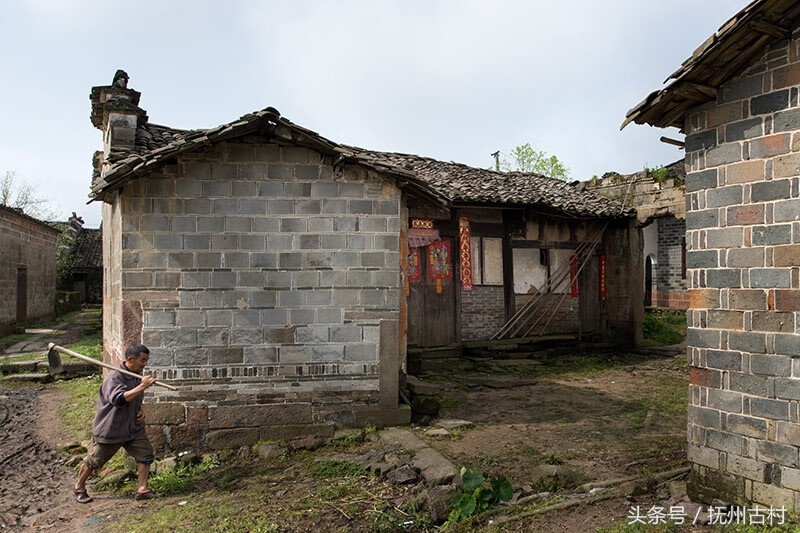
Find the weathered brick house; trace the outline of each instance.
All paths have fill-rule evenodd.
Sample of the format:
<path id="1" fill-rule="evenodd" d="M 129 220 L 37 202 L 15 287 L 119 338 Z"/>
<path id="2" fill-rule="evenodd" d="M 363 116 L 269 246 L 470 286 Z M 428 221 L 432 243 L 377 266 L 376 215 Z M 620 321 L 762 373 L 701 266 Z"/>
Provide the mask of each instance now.
<path id="1" fill-rule="evenodd" d="M 800 335 L 800 120 L 798 93 L 800 89 L 800 3 L 787 0 L 759 0 L 748 5 L 707 40 L 671 78 L 675 80 L 630 111 L 627 120 L 685 131 L 688 268 L 691 301 L 687 336 L 691 372 L 688 420 L 689 458 L 693 465 L 689 485 L 691 497 L 701 500 L 747 501 L 793 509 L 800 508 Z"/>
<path id="2" fill-rule="evenodd" d="M 58 232 L 52 225 L 27 215 L 20 210 L 0 205 L 0 287 L 0 292 L 3 296 L 0 300 L 0 335 L 19 329 L 24 329 L 28 321 L 50 319 L 55 313 L 56 257 L 56 243 Z"/>
<path id="3" fill-rule="evenodd" d="M 616 200 L 636 210 L 638 223 L 642 226 L 644 269 L 644 291 L 645 305 L 663 308 L 686 309 L 689 305 L 686 259 L 685 224 L 686 209 L 685 200 L 685 161 L 681 160 L 659 169 L 646 169 L 632 174 L 622 175 L 613 172 L 605 173 L 601 178 L 583 182 L 585 189 Z"/>
<path id="4" fill-rule="evenodd" d="M 92 88 L 92 121 L 104 134 L 104 151 L 97 154 L 91 197 L 103 202 L 104 310 L 104 358 L 118 361 L 126 344 L 142 341 L 151 348 L 150 369 L 181 387 L 178 393 L 152 389 L 147 419 L 156 445 L 224 447 L 311 432 L 330 433 L 330 422 L 348 426 L 371 420 L 389 424 L 409 421 L 409 408 L 397 404 L 407 342 L 435 345 L 489 336 L 517 311 L 514 292 L 531 293 L 538 282 L 553 308 L 573 319 L 552 319 L 553 328 L 580 328 L 579 318 L 607 337 L 635 339 L 642 321 L 638 233 L 631 213 L 609 199 L 577 191 L 565 183 L 536 176 L 497 173 L 408 155 L 376 152 L 340 145 L 288 121 L 271 107 L 210 130 L 180 131 L 152 124 L 138 104 L 140 93 L 127 88 L 127 76 L 119 72 L 113 85 Z M 557 264 L 567 263 L 577 249 L 592 268 L 575 269 L 572 279 L 551 280 Z M 608 273 L 601 297 L 600 262 Z M 594 299 L 573 297 L 573 285 Z"/>

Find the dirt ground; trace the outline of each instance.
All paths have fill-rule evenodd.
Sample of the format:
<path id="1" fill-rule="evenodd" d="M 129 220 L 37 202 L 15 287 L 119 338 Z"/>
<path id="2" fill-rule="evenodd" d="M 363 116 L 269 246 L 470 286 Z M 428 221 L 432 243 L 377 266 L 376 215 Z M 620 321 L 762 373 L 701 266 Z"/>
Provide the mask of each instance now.
<path id="1" fill-rule="evenodd" d="M 583 482 L 600 481 L 654 473 L 685 466 L 685 399 L 688 374 L 684 356 L 632 359 L 608 352 L 588 368 L 550 367 L 532 359 L 483 360 L 448 366 L 446 370 L 427 376 L 445 387 L 443 416 L 473 421 L 476 427 L 454 432 L 451 438 L 427 439 L 455 464 L 476 467 L 493 475 L 505 474 L 515 488 L 526 486 L 536 465 L 559 463 L 579 473 Z M 53 386 L 17 385 L 0 389 L 0 470 L 4 482 L 0 488 L 0 530 L 103 531 L 121 515 L 148 510 L 130 497 L 93 493 L 95 503 L 81 506 L 73 498 L 74 470 L 64 465 L 68 458 L 57 451 L 65 442 L 58 415 L 65 394 Z M 647 494 L 632 501 L 620 498 L 506 523 L 500 531 L 596 531 L 596 527 L 611 528 L 626 521 L 633 504 L 646 509 L 659 502 L 657 494 Z M 335 530 L 341 526 L 341 515 L 336 525 L 310 521 L 307 530 Z M 80 333 L 64 333 L 56 342 L 66 344 L 69 337 Z M 499 512 L 490 517 L 493 521 L 513 513 Z M 488 518 L 474 528 L 491 528 Z M 707 531 L 703 528 L 685 528 L 681 531 Z M 422 437 L 426 427 L 413 428 Z M 275 473 L 279 485 L 287 479 Z"/>

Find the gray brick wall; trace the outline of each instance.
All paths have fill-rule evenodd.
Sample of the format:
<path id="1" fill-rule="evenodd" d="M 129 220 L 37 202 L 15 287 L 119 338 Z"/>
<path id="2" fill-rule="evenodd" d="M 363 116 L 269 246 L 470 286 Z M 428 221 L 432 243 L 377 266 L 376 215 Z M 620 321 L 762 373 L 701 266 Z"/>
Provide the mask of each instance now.
<path id="1" fill-rule="evenodd" d="M 465 342 L 489 339 L 503 326 L 505 313 L 504 304 L 504 290 L 502 286 L 474 286 L 473 291 L 461 293 L 461 340 Z"/>
<path id="2" fill-rule="evenodd" d="M 151 350 L 151 367 L 166 379 L 221 381 L 234 390 L 245 391 L 255 381 L 267 385 L 272 394 L 292 395 L 300 389 L 327 390 L 338 387 L 346 390 L 357 379 L 368 389 L 377 390 L 378 339 L 376 334 L 379 318 L 397 318 L 400 289 L 399 232 L 400 192 L 392 182 L 352 166 L 335 178 L 331 162 L 308 149 L 242 142 L 217 145 L 212 153 L 184 155 L 176 164 L 127 184 L 120 203 L 121 265 L 119 293 L 124 300 L 141 303 L 141 337 Z"/>
<path id="3" fill-rule="evenodd" d="M 798 459 L 800 448 L 800 367 L 795 361 L 800 320 L 800 262 L 800 227 L 796 222 L 800 198 L 798 183 L 800 179 L 797 88 L 790 86 L 800 73 L 797 39 L 781 42 L 751 64 L 744 74 L 721 88 L 718 103 L 691 112 L 686 121 L 688 275 L 691 295 L 687 341 L 692 373 L 688 422 L 689 458 L 694 465 L 689 485 L 691 496 L 707 501 L 716 497 L 728 501 L 747 500 L 769 505 L 796 507 L 800 499 Z"/>

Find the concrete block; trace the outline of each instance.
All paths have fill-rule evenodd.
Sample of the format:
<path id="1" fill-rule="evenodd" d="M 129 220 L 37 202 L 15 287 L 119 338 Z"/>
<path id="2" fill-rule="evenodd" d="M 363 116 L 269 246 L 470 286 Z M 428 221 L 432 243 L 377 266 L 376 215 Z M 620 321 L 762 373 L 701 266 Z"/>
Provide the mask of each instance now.
<path id="1" fill-rule="evenodd" d="M 731 267 L 739 267 L 743 268 L 762 267 L 765 265 L 765 256 L 763 248 L 744 248 L 740 249 L 731 249 L 727 251 L 727 259 L 726 266 Z"/>
<path id="2" fill-rule="evenodd" d="M 717 145 L 716 129 L 710 129 L 705 131 L 688 135 L 685 137 L 685 149 L 687 153 L 700 150 L 705 150 Z"/>
<path id="3" fill-rule="evenodd" d="M 708 392 L 708 399 L 707 406 L 712 409 L 715 409 L 729 413 L 743 413 L 743 395 L 738 392 L 728 390 L 710 389 Z"/>
<path id="4" fill-rule="evenodd" d="M 225 346 L 223 347 L 212 347 L 208 348 L 209 354 L 209 365 L 215 365 L 239 364 L 243 363 L 243 347 Z"/>
<path id="5" fill-rule="evenodd" d="M 731 391 L 741 392 L 749 395 L 765 397 L 768 393 L 768 378 L 765 376 L 755 376 L 749 373 L 734 372 L 730 372 L 729 377 Z"/>
<path id="6" fill-rule="evenodd" d="M 211 280 L 210 287 L 216 289 L 229 289 L 236 286 L 236 272 L 230 271 L 215 271 L 211 273 Z"/>
<path id="7" fill-rule="evenodd" d="M 261 317 L 262 325 L 267 326 L 283 325 L 288 323 L 288 311 L 285 309 L 263 309 L 261 312 Z"/>
<path id="8" fill-rule="evenodd" d="M 352 214 L 361 215 L 369 215 L 373 214 L 375 208 L 374 201 L 370 200 L 350 200 L 348 212 Z"/>
<path id="9" fill-rule="evenodd" d="M 307 363 L 311 361 L 310 348 L 305 346 L 285 346 L 287 345 L 278 347 L 279 353 L 279 363 Z"/>
<path id="10" fill-rule="evenodd" d="M 289 318 L 292 323 L 300 325 L 304 325 L 316 323 L 315 316 L 315 309 L 292 309 L 289 313 Z"/>
<path id="11" fill-rule="evenodd" d="M 207 346 L 217 345 L 218 346 L 230 344 L 230 329 L 226 327 L 206 327 L 206 328 L 198 331 L 198 345 Z"/>
<path id="12" fill-rule="evenodd" d="M 375 345 L 365 344 L 361 344 L 353 345 L 349 344 L 345 346 L 344 360 L 349 361 L 378 361 L 377 347 Z"/>
<path id="13" fill-rule="evenodd" d="M 204 366 L 208 364 L 209 358 L 208 350 L 206 348 L 194 347 L 182 347 L 174 349 L 174 363 L 176 367 L 199 366 Z"/>
<path id="14" fill-rule="evenodd" d="M 733 350 L 737 350 L 755 353 L 766 353 L 766 337 L 764 333 L 752 332 L 744 332 L 732 331 L 728 333 L 728 347 Z"/>
<path id="15" fill-rule="evenodd" d="M 800 400 L 800 380 L 793 378 L 777 378 L 774 380 L 775 390 L 775 397 L 779 399 L 794 400 Z"/>
<path id="16" fill-rule="evenodd" d="M 784 466 L 798 467 L 798 452 L 797 447 L 768 441 L 756 441 L 756 459 L 767 462 L 777 463 Z"/>
<path id="17" fill-rule="evenodd" d="M 239 236 L 231 234 L 224 234 L 220 235 L 212 235 L 211 246 L 212 250 L 235 250 L 239 248 Z"/>
<path id="18" fill-rule="evenodd" d="M 293 249 L 294 236 L 290 234 L 271 234 L 267 236 L 267 249 L 272 251 L 291 250 Z"/>
<path id="19" fill-rule="evenodd" d="M 253 268 L 277 268 L 278 264 L 278 254 L 273 252 L 254 252 L 251 256 L 251 260 Z"/>
<path id="20" fill-rule="evenodd" d="M 224 231 L 224 223 L 225 221 L 223 217 L 197 217 L 197 221 L 198 231 L 203 232 L 220 232 Z"/>
<path id="21" fill-rule="evenodd" d="M 343 197 L 358 198 L 363 198 L 365 194 L 365 187 L 364 183 L 350 182 L 345 182 L 340 184 L 339 194 Z"/>
<path id="22" fill-rule="evenodd" d="M 328 327 L 324 326 L 306 326 L 297 328 L 297 342 L 307 344 L 328 342 Z M 313 354 L 312 359 L 313 361 Z"/>
<path id="23" fill-rule="evenodd" d="M 742 147 L 737 143 L 731 143 L 709 148 L 706 152 L 706 165 L 709 167 L 714 167 L 737 162 L 742 160 Z"/>
<path id="24" fill-rule="evenodd" d="M 270 181 L 266 182 L 261 182 L 258 184 L 259 188 L 259 195 L 269 197 L 276 198 L 280 198 L 286 195 L 285 194 L 284 183 L 280 181 Z"/>
<path id="25" fill-rule="evenodd" d="M 292 286 L 298 289 L 304 289 L 315 288 L 319 286 L 319 279 L 320 273 L 317 271 L 296 271 L 292 273 Z M 307 305 L 313 305 L 310 299 L 312 295 L 317 293 L 317 291 L 306 291 L 308 298 Z M 326 298 L 323 291 L 320 295 L 320 298 L 323 302 L 330 299 Z"/>
<path id="26" fill-rule="evenodd" d="M 750 414 L 757 417 L 788 421 L 789 419 L 789 402 L 787 401 L 764 398 L 750 398 Z"/>
<path id="27" fill-rule="evenodd" d="M 287 233 L 301 233 L 307 231 L 307 218 L 282 218 L 280 225 L 280 231 Z"/>
<path id="28" fill-rule="evenodd" d="M 750 355 L 750 368 L 752 373 L 759 374 L 783 377 L 791 377 L 791 359 L 787 357 L 783 356 L 763 355 L 754 353 Z"/>
<path id="29" fill-rule="evenodd" d="M 320 242 L 320 247 L 324 249 L 335 250 L 339 250 L 347 248 L 347 235 L 341 234 L 335 234 L 333 235 L 322 235 Z M 333 257 L 329 255 L 328 257 Z"/>
<path id="30" fill-rule="evenodd" d="M 765 204 L 754 204 L 752 205 L 735 206 L 726 208 L 726 218 L 728 226 L 741 225 L 746 225 L 763 224 L 765 221 Z"/>
<path id="31" fill-rule="evenodd" d="M 742 371 L 742 355 L 740 352 L 720 350 L 714 350 L 708 349 L 706 355 L 706 365 L 711 369 Z"/>
<path id="32" fill-rule="evenodd" d="M 275 180 L 289 180 L 293 179 L 293 166 L 284 164 L 269 164 L 267 168 L 267 175 L 268 179 Z"/>
<path id="33" fill-rule="evenodd" d="M 206 234 L 194 234 L 192 235 L 185 235 L 183 238 L 183 248 L 187 250 L 210 250 L 211 246 L 211 236 Z"/>
<path id="34" fill-rule="evenodd" d="M 265 273 L 257 271 L 242 271 L 237 273 L 236 287 L 263 287 L 265 284 Z"/>
<path id="35" fill-rule="evenodd" d="M 758 289 L 734 289 L 729 291 L 729 306 L 731 309 L 754 310 L 767 310 L 767 291 Z"/>
<path id="36" fill-rule="evenodd" d="M 774 337 L 775 347 L 775 351 L 777 354 L 781 354 L 793 356 L 800 356 L 800 336 L 793 334 L 776 334 Z"/>
<path id="37" fill-rule="evenodd" d="M 764 419 L 734 414 L 728 414 L 727 419 L 726 430 L 732 433 L 753 438 L 760 438 L 765 439 L 767 435 L 767 423 Z"/>
<path id="38" fill-rule="evenodd" d="M 305 182 L 291 182 L 285 184 L 285 192 L 287 197 L 291 197 L 302 198 L 311 196 L 311 183 Z M 295 167 L 295 173 L 297 168 Z"/>
<path id="39" fill-rule="evenodd" d="M 295 206 L 294 201 L 290 200 L 278 199 L 273 200 L 268 200 L 268 213 L 272 215 L 294 214 L 294 208 Z"/>
<path id="40" fill-rule="evenodd" d="M 257 365 L 275 363 L 278 361 L 278 351 L 277 347 L 263 346 L 245 346 L 243 351 L 244 361 L 245 364 L 253 364 Z"/>
<path id="41" fill-rule="evenodd" d="M 738 288 L 742 286 L 740 269 L 721 269 L 710 269 L 706 271 L 707 286 L 713 288 Z"/>
<path id="42" fill-rule="evenodd" d="M 244 363 L 251 363 L 253 362 L 248 360 L 248 354 L 247 350 L 255 345 L 257 348 L 263 341 L 263 331 L 259 328 L 251 328 L 235 327 L 231 329 L 231 345 L 244 345 L 243 349 Z"/>
<path id="43" fill-rule="evenodd" d="M 800 130 L 800 109 L 795 108 L 778 112 L 774 115 L 773 122 L 773 131 L 777 133 L 780 132 L 790 132 Z"/>
<path id="44" fill-rule="evenodd" d="M 340 199 L 323 199 L 322 204 L 322 213 L 327 214 L 342 215 L 348 213 L 347 206 L 347 201 Z"/>
<path id="45" fill-rule="evenodd" d="M 206 322 L 208 326 L 228 326 L 232 325 L 232 310 L 228 309 L 212 309 L 206 311 Z"/>
<path id="46" fill-rule="evenodd" d="M 254 232 L 265 233 L 278 232 L 280 229 L 280 219 L 272 218 L 266 218 L 258 217 L 253 220 L 253 224 L 252 229 Z"/>
<path id="47" fill-rule="evenodd" d="M 708 447 L 725 452 L 741 455 L 745 440 L 739 435 L 723 431 L 719 431 L 708 428 L 706 432 L 707 439 L 706 443 Z"/>
<path id="48" fill-rule="evenodd" d="M 791 148 L 791 134 L 787 133 L 771 135 L 750 140 L 750 158 L 757 159 L 769 158 L 789 153 Z"/>
<path id="49" fill-rule="evenodd" d="M 750 183 L 762 181 L 765 177 L 765 160 L 751 160 L 740 163 L 730 165 L 726 168 L 725 179 L 726 184 L 743 183 Z"/>
<path id="50" fill-rule="evenodd" d="M 791 224 L 778 224 L 780 225 L 757 226 L 753 226 L 751 239 L 754 246 L 765 245 L 787 244 L 791 243 L 792 233 L 792 229 Z"/>
<path id="51" fill-rule="evenodd" d="M 784 333 L 794 333 L 795 329 L 795 318 L 793 312 L 761 311 L 754 311 L 752 314 L 752 329 L 756 331 L 770 331 Z"/>
<path id="52" fill-rule="evenodd" d="M 771 268 L 754 268 L 749 270 L 750 283 L 750 287 L 755 288 L 787 288 L 791 287 L 791 273 L 790 269 Z"/>
<path id="53" fill-rule="evenodd" d="M 763 135 L 763 118 L 752 118 L 744 120 L 730 123 L 725 126 L 725 142 L 731 142 L 754 138 Z"/>
<path id="54" fill-rule="evenodd" d="M 789 89 L 781 90 L 753 97 L 750 101 L 750 111 L 751 115 L 759 115 L 771 113 L 785 109 L 789 106 Z"/>
<path id="55" fill-rule="evenodd" d="M 310 361 L 315 363 L 326 362 L 340 362 L 345 360 L 344 353 L 345 347 L 340 344 L 321 344 L 321 345 L 310 346 Z"/>
<path id="56" fill-rule="evenodd" d="M 207 198 L 189 198 L 183 200 L 182 211 L 185 214 L 210 214 L 211 210 L 211 200 Z"/>

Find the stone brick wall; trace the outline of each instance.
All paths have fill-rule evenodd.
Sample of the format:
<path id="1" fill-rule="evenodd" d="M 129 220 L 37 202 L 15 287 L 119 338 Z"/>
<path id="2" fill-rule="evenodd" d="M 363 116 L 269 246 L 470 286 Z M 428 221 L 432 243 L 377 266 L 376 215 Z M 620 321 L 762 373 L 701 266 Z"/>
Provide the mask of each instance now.
<path id="1" fill-rule="evenodd" d="M 656 288 L 653 297 L 653 304 L 658 307 L 688 308 L 689 303 L 688 286 L 687 279 L 683 277 L 684 246 L 685 230 L 685 220 L 672 217 L 657 218 L 657 263 L 654 284 Z"/>
<path id="2" fill-rule="evenodd" d="M 692 368 L 689 413 L 689 458 L 693 465 L 689 495 L 707 502 L 716 497 L 728 501 L 744 499 L 770 505 L 797 508 L 800 501 L 800 378 L 798 322 L 800 315 L 800 196 L 800 129 L 798 39 L 772 46 L 738 78 L 721 87 L 717 102 L 689 113 L 686 124 L 687 204 L 687 239 L 691 305 L 688 334 L 689 357 Z"/>
<path id="3" fill-rule="evenodd" d="M 472 292 L 461 292 L 461 340 L 464 342 L 489 339 L 503 326 L 505 314 L 504 301 L 504 286 L 486 286 L 475 286 Z"/>
<path id="4" fill-rule="evenodd" d="M 55 309 L 56 249 L 57 230 L 26 216 L 18 214 L 8 209 L 0 208 L 0 276 L 0 292 L 3 296 L 0 300 L 0 331 L 10 331 L 15 327 L 17 318 L 17 280 L 20 267 L 24 267 L 27 272 L 27 317 L 29 321 L 54 317 Z"/>
<path id="5" fill-rule="evenodd" d="M 669 166 L 669 178 L 662 181 L 657 181 L 644 170 L 632 174 L 624 175 L 609 173 L 602 178 L 583 182 L 582 185 L 588 190 L 623 203 L 627 206 L 636 208 L 638 220 L 643 223 L 650 219 L 671 215 L 681 219 L 685 217 L 686 210 L 684 198 L 685 192 L 682 172 L 674 168 L 674 164 Z"/>
<path id="6" fill-rule="evenodd" d="M 571 297 L 568 293 L 565 298 L 563 293 L 553 293 L 542 296 L 541 304 L 535 306 L 538 310 L 529 318 L 526 330 L 534 326 L 529 335 L 555 334 L 562 333 L 574 333 L 579 331 L 579 299 Z M 531 295 L 524 295 L 516 294 L 515 299 L 515 306 L 517 310 L 521 309 L 529 299 Z M 547 329 L 543 328 L 549 322 Z"/>
<path id="7" fill-rule="evenodd" d="M 258 428 L 329 421 L 355 424 L 360 415 L 355 407 L 370 409 L 378 400 L 380 319 L 398 320 L 400 290 L 400 192 L 394 183 L 357 167 L 333 168 L 332 161 L 309 149 L 254 142 L 219 144 L 211 152 L 183 156 L 176 164 L 129 183 L 120 198 L 120 285 L 122 325 L 110 327 L 123 346 L 140 338 L 151 350 L 150 366 L 160 377 L 180 383 L 181 391 L 176 394 L 153 388 L 149 402 L 181 402 L 184 423 L 162 431 L 164 435 L 188 434 L 208 445 L 241 435 L 260 436 Z M 220 415 L 225 405 L 247 405 L 238 415 L 233 408 Z M 114 230 L 108 233 L 112 248 L 116 238 Z"/>

